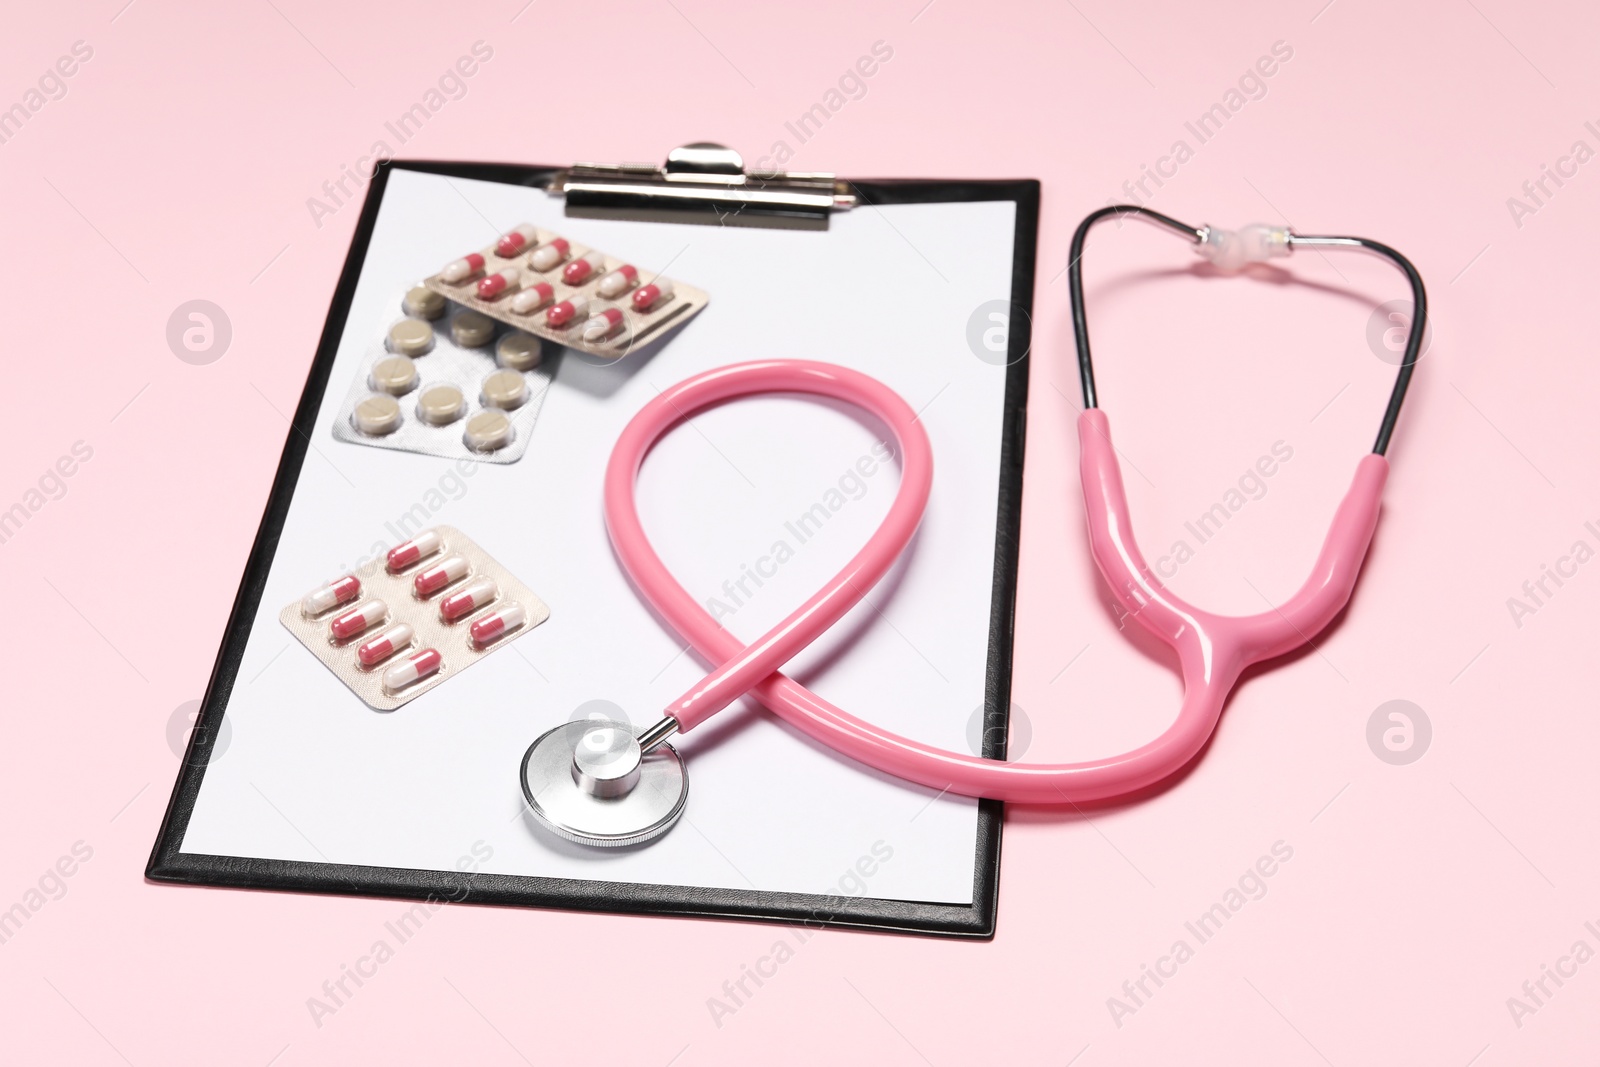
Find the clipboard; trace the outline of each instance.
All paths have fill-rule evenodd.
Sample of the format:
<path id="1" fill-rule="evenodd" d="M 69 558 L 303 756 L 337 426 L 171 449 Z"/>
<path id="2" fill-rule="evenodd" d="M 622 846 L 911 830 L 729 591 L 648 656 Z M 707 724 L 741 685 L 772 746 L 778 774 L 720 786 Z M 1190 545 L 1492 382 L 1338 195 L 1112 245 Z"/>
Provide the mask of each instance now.
<path id="1" fill-rule="evenodd" d="M 317 762 L 341 741 L 312 727 L 302 749 L 279 747 L 275 799 L 238 769 L 242 759 L 273 776 L 270 749 L 249 750 L 281 720 L 309 711 L 285 701 L 257 706 L 244 701 L 276 660 L 266 663 L 264 612 L 277 610 L 268 590 L 286 588 L 282 569 L 290 567 L 296 530 L 305 524 L 308 464 L 331 463 L 325 406 L 346 384 L 334 371 L 351 335 L 372 325 L 351 320 L 368 258 L 395 185 L 435 180 L 480 189 L 531 190 L 564 203 L 563 217 L 575 228 L 588 218 L 612 224 L 713 227 L 742 232 L 798 231 L 781 241 L 819 240 L 844 217 L 875 216 L 885 238 L 906 244 L 905 260 L 922 255 L 894 222 L 895 208 L 920 205 L 968 206 L 989 220 L 1005 218 L 1005 291 L 969 294 L 974 327 L 984 328 L 988 352 L 963 352 L 963 358 L 988 365 L 993 399 L 977 421 L 999 430 L 986 435 L 983 463 L 955 455 L 951 467 L 981 467 L 994 492 L 970 526 L 980 522 L 991 551 L 973 564 L 987 612 L 961 623 L 978 636 L 969 652 L 976 667 L 973 715 L 963 732 L 987 758 L 1004 759 L 1010 711 L 1011 665 L 1028 373 L 1039 193 L 1037 181 L 845 180 L 822 174 L 750 175 L 732 150 L 701 144 L 677 149 L 663 166 L 581 164 L 564 168 L 507 164 L 383 161 L 375 170 L 293 422 L 188 748 L 145 873 L 155 882 L 623 913 L 706 917 L 978 939 L 993 937 L 997 916 L 1002 805 L 995 801 L 976 801 L 970 828 L 970 857 L 961 858 L 971 878 L 963 900 L 947 901 L 848 886 L 869 881 L 870 875 L 834 868 L 817 871 L 817 889 L 767 889 L 749 876 L 746 884 L 695 884 L 691 877 L 645 881 L 609 878 L 601 867 L 593 877 L 516 872 L 472 861 L 484 842 L 461 840 L 461 864 L 385 862 L 382 856 L 351 862 L 338 845 L 319 846 L 283 809 L 294 806 L 282 793 L 315 781 L 331 764 Z M 225 804 L 214 796 L 241 794 L 249 783 L 304 842 L 298 844 L 285 828 L 280 846 L 194 847 L 197 839 L 218 841 Z M 921 810 L 908 823 L 960 800 L 887 779 L 828 753 L 765 722 L 758 728 L 773 731 L 772 742 L 796 758 L 823 760 L 877 789 L 904 790 Z M 753 718 L 772 715 L 749 711 L 724 730 L 708 723 L 707 750 L 723 755 L 751 742 Z M 885 630 L 880 622 L 851 626 L 849 617 L 835 629 L 850 630 L 829 654 L 847 658 L 852 637 Z M 463 678 L 415 701 L 444 722 L 450 692 Z M 860 841 L 858 872 L 883 865 L 884 840 Z M 528 455 L 515 465 L 562 462 L 559 448 L 541 451 L 538 426 Z M 376 730 L 327 689 L 330 715 L 351 716 L 361 730 Z M 507 764 L 504 785 L 510 791 L 523 748 L 502 753 Z M 515 852 L 533 830 L 515 822 L 507 830 Z M 688 328 L 683 339 L 669 331 L 654 348 L 689 347 Z M 585 609 L 552 598 L 553 621 Z M 299 751 L 306 765 L 285 768 L 285 753 Z M 383 820 L 381 804 L 362 816 L 372 826 Z M 502 551 L 477 530 L 473 535 L 506 562 Z M 705 669 L 690 656 L 673 671 Z M 876 300 L 868 278 L 861 284 L 862 300 Z M 334 552 L 322 577 L 350 554 Z M 551 393 L 560 387 L 567 360 L 557 370 Z M 521 644 L 534 650 L 540 637 L 536 630 Z M 606 401 L 605 386 L 593 386 L 597 402 Z M 569 865 L 584 862 L 562 854 L 555 859 Z M 529 722 L 526 741 L 543 731 Z M 409 818 L 426 821 L 427 811 L 412 811 Z M 594 533 L 604 538 L 594 506 Z M 540 576 L 523 573 L 537 590 Z M 251 707 L 252 718 L 229 707 Z M 770 797 L 771 813 L 785 806 Z M 492 676 L 487 664 L 472 674 Z M 774 313 L 794 314 L 778 302 Z M 828 352 L 812 352 L 808 358 L 829 358 Z M 439 262 L 454 249 L 440 248 Z M 917 315 L 914 305 L 897 313 Z M 674 834 L 697 832 L 681 825 Z M 358 749 L 342 757 L 354 762 Z"/>

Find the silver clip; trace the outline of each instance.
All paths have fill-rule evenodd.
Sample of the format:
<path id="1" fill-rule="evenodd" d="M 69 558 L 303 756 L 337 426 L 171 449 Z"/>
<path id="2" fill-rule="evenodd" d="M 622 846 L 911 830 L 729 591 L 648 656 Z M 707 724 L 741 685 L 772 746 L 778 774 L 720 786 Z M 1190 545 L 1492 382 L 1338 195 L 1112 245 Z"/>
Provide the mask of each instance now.
<path id="1" fill-rule="evenodd" d="M 858 200 L 847 183 L 830 174 L 789 172 L 747 173 L 738 151 L 712 143 L 693 143 L 672 150 L 664 165 L 579 163 L 556 173 L 545 187 L 548 194 L 565 197 L 567 216 L 800 229 L 827 229 L 831 212 L 852 208 Z"/>

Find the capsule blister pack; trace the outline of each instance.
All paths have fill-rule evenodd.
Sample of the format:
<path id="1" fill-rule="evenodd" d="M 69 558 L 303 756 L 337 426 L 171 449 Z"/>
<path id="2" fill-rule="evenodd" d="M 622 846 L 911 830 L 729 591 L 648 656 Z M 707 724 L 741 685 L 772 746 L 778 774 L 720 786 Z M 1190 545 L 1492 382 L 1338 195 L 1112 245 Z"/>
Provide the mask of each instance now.
<path id="1" fill-rule="evenodd" d="M 454 303 L 421 284 L 408 291 L 399 306 L 405 315 L 394 320 L 367 353 L 333 424 L 333 435 L 340 441 L 446 457 L 501 464 L 514 462 L 526 452 L 553 373 L 545 364 L 543 340 L 522 330 L 509 330 L 485 315 Z"/>
<path id="2" fill-rule="evenodd" d="M 605 359 L 617 359 L 664 336 L 668 330 L 687 322 L 708 304 L 708 293 L 526 223 L 504 234 L 496 244 L 452 262 L 422 284 L 451 301 L 556 343 Z"/>
<path id="3" fill-rule="evenodd" d="M 527 587 L 457 529 L 439 525 L 390 550 L 386 558 L 359 572 L 337 577 L 281 609 L 280 622 L 371 708 L 392 711 L 545 622 L 550 609 Z"/>

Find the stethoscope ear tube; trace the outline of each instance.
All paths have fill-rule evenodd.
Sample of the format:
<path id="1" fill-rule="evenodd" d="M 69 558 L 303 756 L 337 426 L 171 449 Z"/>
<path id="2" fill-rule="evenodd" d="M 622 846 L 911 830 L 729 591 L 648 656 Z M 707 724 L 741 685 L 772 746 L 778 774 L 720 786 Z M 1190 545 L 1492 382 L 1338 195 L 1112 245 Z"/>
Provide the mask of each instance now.
<path id="1" fill-rule="evenodd" d="M 1417 268 L 1402 254 L 1381 242 L 1359 237 L 1300 235 L 1284 228 L 1284 249 L 1264 249 L 1250 262 L 1261 262 L 1269 255 L 1284 255 L 1299 247 L 1362 249 L 1389 259 L 1405 276 L 1412 293 L 1413 311 L 1403 355 L 1372 451 L 1385 456 L 1426 334 L 1428 307 L 1425 287 Z M 1134 217 L 1172 231 L 1199 246 L 1217 232 L 1210 227 L 1196 228 L 1161 213 L 1134 205 L 1111 205 L 1089 213 L 1076 229 L 1069 249 L 1068 284 L 1084 409 L 1098 408 L 1082 282 L 1082 264 L 1088 234 L 1095 225 L 1109 218 Z"/>

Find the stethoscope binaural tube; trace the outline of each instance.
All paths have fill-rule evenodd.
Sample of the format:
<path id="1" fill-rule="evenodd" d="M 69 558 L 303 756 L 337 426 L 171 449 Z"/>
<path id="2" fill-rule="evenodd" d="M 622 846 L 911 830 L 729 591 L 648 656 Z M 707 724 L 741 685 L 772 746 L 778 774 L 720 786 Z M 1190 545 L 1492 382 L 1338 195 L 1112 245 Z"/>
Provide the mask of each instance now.
<path id="1" fill-rule="evenodd" d="M 1087 236 L 1094 226 L 1109 218 L 1126 216 L 1140 219 L 1181 235 L 1196 245 L 1196 250 L 1227 270 L 1290 255 L 1296 247 L 1362 249 L 1390 260 L 1405 276 L 1412 293 L 1413 315 L 1397 375 L 1372 452 L 1385 455 L 1426 334 L 1427 296 L 1421 276 L 1410 260 L 1386 244 L 1360 237 L 1300 235 L 1286 227 L 1250 226 L 1236 233 L 1205 226 L 1197 228 L 1150 209 L 1132 205 L 1111 205 L 1088 214 L 1076 229 L 1069 249 L 1068 284 L 1085 410 L 1098 407 L 1082 284 L 1082 264 Z"/>
<path id="2" fill-rule="evenodd" d="M 1074 237 L 1071 282 L 1087 408 L 1079 418 L 1080 471 L 1092 553 L 1115 596 L 1135 619 L 1177 651 L 1185 694 L 1175 723 L 1149 743 L 1117 756 L 1073 764 L 1006 763 L 937 748 L 892 733 L 838 708 L 781 672 L 781 666 L 846 613 L 884 575 L 917 529 L 931 487 L 932 457 L 927 437 L 908 405 L 884 385 L 854 370 L 810 361 L 771 360 L 720 367 L 677 384 L 647 403 L 622 432 L 608 464 L 604 490 L 606 523 L 622 565 L 647 601 L 716 670 L 668 707 L 664 718 L 638 736 L 639 748 L 646 753 L 677 731 L 688 730 L 745 693 L 812 738 L 866 765 L 937 790 L 1028 804 L 1064 804 L 1112 798 L 1155 784 L 1182 768 L 1202 749 L 1219 719 L 1230 689 L 1245 668 L 1307 643 L 1347 604 L 1377 522 L 1388 465 L 1383 455 L 1420 345 L 1426 309 L 1420 279 L 1405 258 L 1374 242 L 1343 238 L 1297 238 L 1283 230 L 1255 236 L 1256 250 L 1294 243 L 1347 244 L 1376 250 L 1400 264 L 1413 284 L 1417 315 L 1375 452 L 1361 459 L 1308 579 L 1286 604 L 1255 616 L 1220 616 L 1189 605 L 1166 589 L 1145 561 L 1134 539 L 1123 484 L 1106 416 L 1095 404 L 1079 271 L 1084 233 L 1095 222 L 1116 213 L 1144 214 L 1204 244 L 1209 234 L 1139 208 L 1106 208 L 1089 216 Z M 778 392 L 810 393 L 849 403 L 879 416 L 896 436 L 903 462 L 902 485 L 881 528 L 834 579 L 781 623 L 747 646 L 724 628 L 674 579 L 648 541 L 636 510 L 634 486 L 643 459 L 663 434 L 698 411 L 739 397 Z"/>

